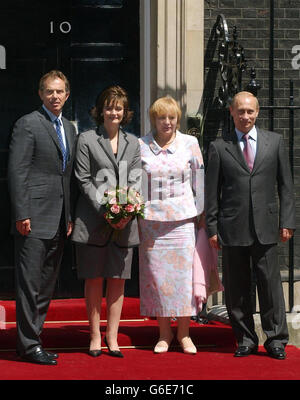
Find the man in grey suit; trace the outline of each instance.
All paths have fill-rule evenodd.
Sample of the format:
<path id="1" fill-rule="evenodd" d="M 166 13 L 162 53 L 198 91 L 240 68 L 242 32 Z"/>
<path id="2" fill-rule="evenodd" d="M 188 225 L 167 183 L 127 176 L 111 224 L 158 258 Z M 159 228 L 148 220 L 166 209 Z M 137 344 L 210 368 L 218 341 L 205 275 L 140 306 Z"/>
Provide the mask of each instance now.
<path id="1" fill-rule="evenodd" d="M 15 238 L 16 292 L 17 342 L 17 352 L 25 360 L 41 364 L 56 365 L 57 354 L 48 352 L 43 349 L 40 338 L 47 311 L 53 294 L 62 256 L 64 240 L 72 231 L 72 217 L 70 187 L 73 160 L 75 151 L 76 133 L 74 126 L 61 115 L 63 107 L 70 94 L 69 82 L 62 72 L 54 70 L 49 72 L 41 78 L 39 86 L 39 95 L 43 103 L 40 109 L 22 117 L 15 124 L 10 145 L 8 176 L 13 215 L 13 231 Z"/>
<path id="2" fill-rule="evenodd" d="M 288 341 L 288 332 L 285 313 L 285 307 L 277 254 L 278 233 L 284 242 L 292 237 L 295 226 L 295 209 L 292 179 L 288 160 L 285 153 L 282 135 L 260 129 L 254 125 L 259 112 L 259 106 L 256 97 L 248 92 L 240 92 L 234 97 L 230 110 L 236 129 L 226 137 L 212 142 L 209 149 L 209 157 L 206 176 L 205 205 L 207 228 L 211 246 L 215 248 L 222 247 L 225 296 L 229 317 L 236 337 L 238 346 L 235 353 L 236 357 L 246 356 L 257 351 L 258 343 L 253 317 L 251 290 L 251 263 L 256 275 L 262 327 L 266 336 L 265 347 L 269 356 L 283 360 L 286 356 L 284 349 Z"/>

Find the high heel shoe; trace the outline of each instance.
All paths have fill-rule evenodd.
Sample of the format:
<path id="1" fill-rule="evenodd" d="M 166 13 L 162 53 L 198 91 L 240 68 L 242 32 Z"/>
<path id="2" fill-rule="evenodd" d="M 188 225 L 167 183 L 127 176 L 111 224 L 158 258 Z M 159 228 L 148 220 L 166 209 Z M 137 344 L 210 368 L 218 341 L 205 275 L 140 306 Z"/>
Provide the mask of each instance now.
<path id="1" fill-rule="evenodd" d="M 93 357 L 97 357 L 101 355 L 102 354 L 102 350 L 90 350 L 89 349 L 88 354 Z"/>
<path id="2" fill-rule="evenodd" d="M 178 338 L 178 342 L 179 342 L 182 349 L 185 354 L 195 355 L 197 353 L 197 349 L 195 345 L 193 343 L 190 337 L 184 337 L 184 338 L 180 340 Z"/>
<path id="3" fill-rule="evenodd" d="M 107 342 L 106 336 L 105 338 L 104 336 L 104 341 L 108 349 L 108 353 L 109 355 L 115 357 L 122 358 L 125 356 L 120 352 L 122 351 L 116 350 L 111 350 Z"/>
<path id="4" fill-rule="evenodd" d="M 88 354 L 93 357 L 98 357 L 102 354 L 101 347 L 101 339 L 100 332 L 97 336 L 97 334 L 91 334 L 90 339 L 90 345 L 89 343 L 90 348 L 89 349 Z M 94 347 L 93 351 L 91 348 L 91 347 L 93 348 Z"/>
<path id="5" fill-rule="evenodd" d="M 170 340 L 163 339 L 159 339 L 159 340 L 155 347 L 154 348 L 154 352 L 155 354 L 159 354 L 167 352 L 171 343 L 173 339 L 173 335 Z"/>

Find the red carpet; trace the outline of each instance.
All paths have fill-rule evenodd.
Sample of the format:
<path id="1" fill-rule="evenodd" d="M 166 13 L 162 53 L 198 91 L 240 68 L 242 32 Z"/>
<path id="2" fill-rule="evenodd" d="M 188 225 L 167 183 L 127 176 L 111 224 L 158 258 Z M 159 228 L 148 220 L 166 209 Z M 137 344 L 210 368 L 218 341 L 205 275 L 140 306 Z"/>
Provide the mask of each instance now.
<path id="1" fill-rule="evenodd" d="M 6 310 L 6 329 L 0 330 L 0 380 L 121 380 L 177 380 L 300 380 L 300 350 L 292 346 L 287 346 L 287 359 L 283 361 L 274 360 L 267 356 L 265 350 L 261 346 L 259 353 L 242 359 L 234 358 L 233 353 L 235 346 L 235 341 L 230 327 L 219 323 L 212 323 L 205 325 L 191 323 L 191 336 L 198 347 L 198 353 L 194 356 L 183 354 L 175 341 L 169 353 L 157 355 L 152 352 L 158 333 L 157 325 L 155 320 L 140 320 L 138 299 L 130 299 L 126 298 L 124 303 L 123 320 L 120 325 L 119 344 L 125 357 L 121 359 L 114 358 L 107 355 L 104 347 L 102 356 L 94 359 L 86 354 L 89 341 L 88 325 L 86 321 L 85 305 L 83 299 L 73 300 L 58 300 L 52 301 L 43 335 L 43 343 L 46 348 L 56 350 L 59 354 L 58 366 L 41 366 L 19 361 L 14 350 L 15 346 L 16 332 L 14 320 L 14 302 L 0 302 L 0 306 L 4 306 Z M 103 322 L 101 331 L 105 332 L 105 322 Z M 52 321 L 63 321 L 57 324 Z"/>
<path id="2" fill-rule="evenodd" d="M 86 308 L 84 299 L 60 299 L 56 300 L 52 300 L 48 311 L 46 321 L 79 321 L 87 319 Z M 138 299 L 134 298 L 126 298 L 124 302 L 124 306 L 122 312 L 121 319 L 131 319 L 142 318 L 139 314 L 139 303 Z M 15 301 L 0 301 L 0 306 L 4 307 L 6 311 L 6 322 L 13 322 L 16 320 L 15 311 Z M 105 301 L 102 303 L 101 318 L 106 319 L 106 312 Z"/>

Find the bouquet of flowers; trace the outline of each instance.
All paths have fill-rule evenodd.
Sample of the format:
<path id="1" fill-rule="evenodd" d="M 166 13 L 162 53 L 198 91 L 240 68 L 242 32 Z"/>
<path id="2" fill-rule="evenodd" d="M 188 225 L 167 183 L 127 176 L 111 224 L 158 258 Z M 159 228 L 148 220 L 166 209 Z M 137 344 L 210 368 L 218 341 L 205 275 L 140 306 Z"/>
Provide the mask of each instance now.
<path id="1" fill-rule="evenodd" d="M 107 211 L 105 212 L 104 217 L 111 226 L 115 229 L 123 229 L 130 220 L 136 216 L 144 218 L 144 209 L 145 205 L 142 196 L 135 189 L 126 187 L 124 188 L 116 187 L 116 189 L 110 190 L 105 191 L 104 196 L 104 203 Z"/>

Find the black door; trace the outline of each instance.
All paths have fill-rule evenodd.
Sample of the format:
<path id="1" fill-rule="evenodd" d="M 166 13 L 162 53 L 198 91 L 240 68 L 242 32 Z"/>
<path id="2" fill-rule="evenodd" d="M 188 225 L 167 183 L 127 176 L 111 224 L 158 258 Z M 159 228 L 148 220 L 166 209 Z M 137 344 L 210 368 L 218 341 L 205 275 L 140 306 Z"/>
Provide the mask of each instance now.
<path id="1" fill-rule="evenodd" d="M 10 221 L 10 209 L 6 175 L 7 171 L 8 147 L 12 126 L 19 117 L 34 110 L 40 106 L 40 100 L 37 93 L 39 78 L 50 69 L 61 69 L 69 79 L 71 84 L 71 95 L 64 109 L 64 115 L 75 123 L 79 133 L 94 126 L 88 111 L 93 107 L 97 94 L 105 87 L 112 84 L 119 84 L 127 89 L 135 117 L 128 129 L 139 137 L 139 0 L 66 0 L 62 1 L 16 0 L 12 2 L 0 2 L 0 86 L 1 90 L 0 107 L 0 191 L 0 298 L 14 298 L 14 272 L 13 239 L 9 233 Z M 69 242 L 66 247 L 55 297 L 74 297 L 83 295 L 82 282 L 77 281 L 73 247 Z M 137 278 L 127 285 L 127 295 L 137 293 Z"/>

